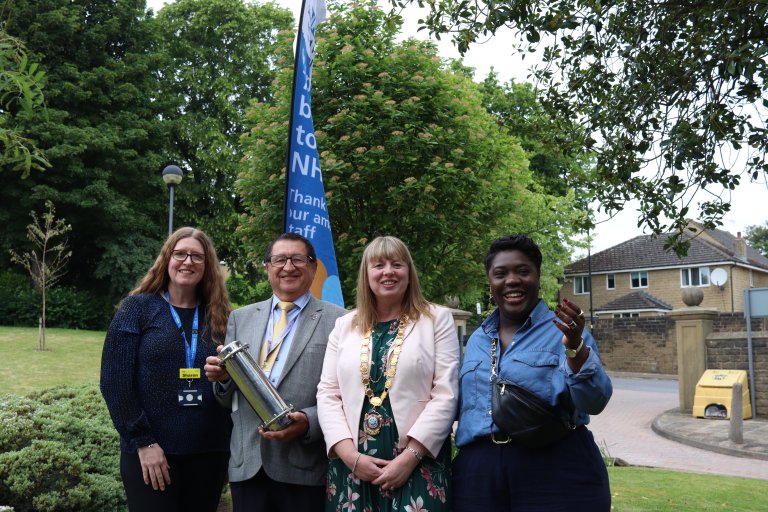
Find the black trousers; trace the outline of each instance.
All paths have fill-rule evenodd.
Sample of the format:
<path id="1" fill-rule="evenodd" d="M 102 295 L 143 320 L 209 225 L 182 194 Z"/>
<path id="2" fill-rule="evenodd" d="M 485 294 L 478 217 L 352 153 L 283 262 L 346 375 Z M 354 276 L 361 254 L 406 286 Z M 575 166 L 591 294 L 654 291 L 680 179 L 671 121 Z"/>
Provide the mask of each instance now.
<path id="1" fill-rule="evenodd" d="M 495 444 L 489 439 L 478 440 L 461 448 L 453 463 L 454 512 L 609 512 L 611 500 L 607 470 L 591 432 L 586 427 L 578 427 L 563 439 L 543 449 L 528 449 L 517 444 Z"/>
<path id="2" fill-rule="evenodd" d="M 248 480 L 237 482 L 230 482 L 233 507 L 234 512 L 253 512 L 258 511 L 281 512 L 322 512 L 324 508 L 325 486 L 306 486 L 275 481 L 268 476 L 262 467 L 255 476 Z"/>
<path id="3" fill-rule="evenodd" d="M 151 484 L 144 483 L 139 457 L 137 453 L 121 453 L 120 470 L 128 502 L 130 512 L 189 512 L 193 511 L 208 512 L 216 512 L 226 478 L 229 458 L 229 453 L 212 453 L 181 455 L 166 455 L 170 468 L 171 484 L 166 486 L 164 491 L 154 490 Z"/>

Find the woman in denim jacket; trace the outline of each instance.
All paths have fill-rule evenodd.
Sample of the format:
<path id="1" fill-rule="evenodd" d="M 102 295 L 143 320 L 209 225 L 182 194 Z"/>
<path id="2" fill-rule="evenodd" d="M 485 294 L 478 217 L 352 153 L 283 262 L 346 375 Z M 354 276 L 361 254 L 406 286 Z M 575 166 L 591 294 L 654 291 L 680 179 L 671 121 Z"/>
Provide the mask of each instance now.
<path id="1" fill-rule="evenodd" d="M 610 511 L 610 493 L 607 473 L 601 455 L 590 431 L 585 428 L 591 414 L 598 414 L 603 410 L 612 394 L 612 385 L 601 364 L 594 339 L 586 330 L 583 312 L 574 304 L 564 300 L 553 313 L 539 297 L 542 255 L 536 243 L 525 235 L 511 235 L 494 240 L 484 261 L 491 294 L 498 307 L 469 338 L 460 373 L 459 423 L 455 442 L 460 451 L 453 464 L 454 510 L 460 512 L 481 510 L 496 511 Z M 533 448 L 511 439 L 492 420 L 492 353 L 495 354 L 495 370 L 499 377 L 525 388 L 569 418 L 572 428 L 565 436 L 543 447 Z"/>

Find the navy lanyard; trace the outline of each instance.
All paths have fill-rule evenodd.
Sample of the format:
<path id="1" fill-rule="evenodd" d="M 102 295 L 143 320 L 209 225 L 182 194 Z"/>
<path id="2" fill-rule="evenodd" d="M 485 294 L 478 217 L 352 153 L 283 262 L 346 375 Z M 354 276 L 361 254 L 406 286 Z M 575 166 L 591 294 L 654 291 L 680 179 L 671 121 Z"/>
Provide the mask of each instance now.
<path id="1" fill-rule="evenodd" d="M 187 342 L 186 335 L 179 316 L 170 301 L 170 296 L 168 291 L 166 291 L 165 296 L 168 302 L 171 314 L 180 332 L 185 345 L 186 368 L 193 368 L 197 349 L 198 339 L 198 305 L 196 305 L 193 319 L 191 340 L 191 344 Z"/>

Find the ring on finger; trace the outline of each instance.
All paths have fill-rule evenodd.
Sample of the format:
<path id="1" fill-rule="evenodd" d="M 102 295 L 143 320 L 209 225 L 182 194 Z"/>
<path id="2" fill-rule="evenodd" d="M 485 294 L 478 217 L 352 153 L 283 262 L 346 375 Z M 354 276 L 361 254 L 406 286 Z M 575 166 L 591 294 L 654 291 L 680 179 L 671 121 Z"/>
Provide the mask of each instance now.
<path id="1" fill-rule="evenodd" d="M 575 321 L 576 320 L 571 320 L 568 325 L 570 328 L 574 329 L 578 326 L 577 325 Z"/>
<path id="2" fill-rule="evenodd" d="M 584 312 L 583 310 L 579 312 L 577 316 L 583 319 L 584 319 Z"/>

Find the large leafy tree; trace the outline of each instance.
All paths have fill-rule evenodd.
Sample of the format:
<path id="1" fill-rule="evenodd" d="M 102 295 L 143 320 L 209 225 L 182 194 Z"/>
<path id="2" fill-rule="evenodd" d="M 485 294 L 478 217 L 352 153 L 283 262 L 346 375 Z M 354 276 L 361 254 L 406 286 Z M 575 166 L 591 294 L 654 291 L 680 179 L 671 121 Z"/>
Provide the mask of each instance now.
<path id="1" fill-rule="evenodd" d="M 493 69 L 480 85 L 485 106 L 509 132 L 519 138 L 521 145 L 528 155 L 529 167 L 533 174 L 534 180 L 552 194 L 564 196 L 572 189 L 580 200 L 585 203 L 590 199 L 591 193 L 588 187 L 588 174 L 591 167 L 591 154 L 585 150 L 580 143 L 583 136 L 583 129 L 568 120 L 553 116 L 545 110 L 533 85 L 529 83 L 518 83 L 511 81 L 501 84 L 496 72 Z"/>
<path id="2" fill-rule="evenodd" d="M 768 221 L 762 225 L 753 225 L 747 227 L 745 237 L 750 246 L 759 251 L 765 256 L 768 256 Z"/>
<path id="3" fill-rule="evenodd" d="M 73 225 L 69 238 L 73 253 L 66 280 L 81 287 L 111 292 L 115 295 L 125 293 L 148 267 L 165 234 L 166 196 L 159 175 L 164 163 L 161 150 L 168 141 L 161 119 L 164 99 L 157 96 L 157 59 L 152 19 L 146 14 L 144 0 L 10 0 L 8 31 L 26 41 L 30 55 L 46 73 L 47 116 L 28 119 L 24 127 L 26 135 L 46 152 L 52 167 L 43 173 L 33 173 L 28 179 L 5 182 L 0 193 L 0 254 L 6 254 L 9 247 L 21 247 L 25 228 L 22 212 L 38 210 L 47 199 L 54 202 L 60 215 Z"/>
<path id="4" fill-rule="evenodd" d="M 366 243 L 380 233 L 401 237 L 411 248 L 427 296 L 440 301 L 447 295 L 478 296 L 484 286 L 481 261 L 490 239 L 502 233 L 516 231 L 532 233 L 547 248 L 572 234 L 573 194 L 561 197 L 546 194 L 532 178 L 520 143 L 486 110 L 480 89 L 463 73 L 442 62 L 432 44 L 413 40 L 397 43 L 398 23 L 390 23 L 372 1 L 350 5 L 332 4 L 329 9 L 335 13 L 319 27 L 313 82 L 313 113 L 328 208 L 335 239 L 343 291 L 348 302 L 353 296 L 361 253 Z M 248 116 L 253 127 L 243 141 L 246 146 L 246 162 L 238 186 L 248 211 L 240 232 L 257 252 L 281 229 L 287 133 L 292 73 L 291 45 L 289 40 L 283 45 L 274 101 L 256 104 Z M 554 266 L 567 256 L 567 251 L 552 250 L 557 256 L 547 261 Z M 555 288 L 555 272 L 548 272 L 547 289 Z"/>
<path id="5" fill-rule="evenodd" d="M 591 184 L 606 211 L 620 210 L 628 199 L 635 198 L 640 202 L 639 222 L 658 234 L 671 228 L 677 233 L 666 242 L 680 253 L 688 249 L 682 234 L 695 201 L 693 193 L 700 190 L 699 214 L 706 228 L 714 228 L 729 209 L 728 193 L 744 179 L 764 179 L 768 168 L 768 131 L 765 127 L 768 81 L 768 2 L 739 0 L 706 0 L 694 2 L 641 2 L 625 0 L 514 0 L 500 3 L 488 0 L 424 2 L 431 10 L 422 23 L 437 34 L 451 33 L 462 52 L 475 41 L 508 26 L 520 34 L 519 52 L 541 47 L 543 64 L 534 69 L 548 109 L 585 125 L 588 135 L 582 142 L 596 153 L 596 175 Z M 411 4 L 413 0 L 390 0 L 393 5 Z"/>
<path id="6" fill-rule="evenodd" d="M 236 256 L 239 243 L 235 230 L 242 209 L 233 187 L 242 153 L 239 137 L 246 130 L 245 111 L 250 99 L 265 101 L 271 94 L 270 85 L 274 77 L 273 57 L 278 31 L 291 28 L 291 12 L 271 4 L 260 5 L 238 0 L 179 0 L 162 8 L 157 16 L 163 51 L 167 59 L 162 71 L 160 84 L 163 96 L 175 100 L 173 113 L 168 120 L 172 127 L 171 159 L 185 170 L 184 182 L 178 189 L 178 219 L 184 223 L 199 226 L 213 237 L 220 254 L 231 266 L 237 263 Z"/>
<path id="7" fill-rule="evenodd" d="M 44 72 L 38 69 L 38 64 L 29 61 L 24 43 L 7 33 L 4 22 L 0 22 L 0 171 L 5 179 L 10 179 L 9 172 L 14 171 L 19 172 L 22 178 L 26 178 L 32 169 L 41 170 L 50 165 L 47 160 L 33 141 L 21 135 L 19 124 L 21 119 L 28 119 L 44 112 L 44 99 L 42 91 L 44 76 Z"/>

